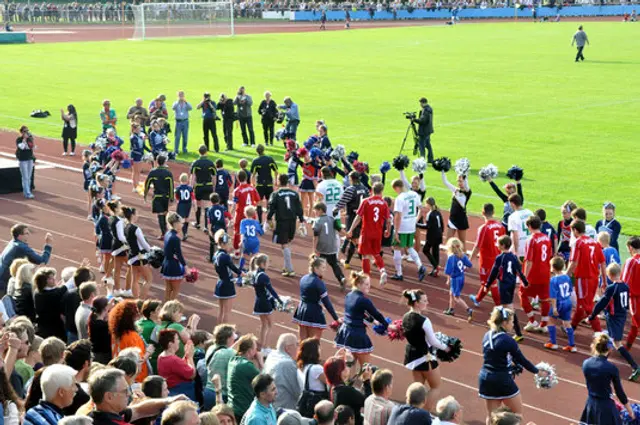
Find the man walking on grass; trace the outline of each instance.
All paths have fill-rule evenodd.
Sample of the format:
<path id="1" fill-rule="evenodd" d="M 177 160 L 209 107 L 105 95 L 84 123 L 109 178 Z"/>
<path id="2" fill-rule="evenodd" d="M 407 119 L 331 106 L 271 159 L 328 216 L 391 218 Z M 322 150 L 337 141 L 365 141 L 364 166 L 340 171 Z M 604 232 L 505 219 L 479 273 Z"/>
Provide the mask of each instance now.
<path id="1" fill-rule="evenodd" d="M 585 59 L 583 54 L 583 50 L 586 44 L 590 44 L 587 35 L 583 30 L 582 24 L 578 29 L 578 30 L 574 35 L 572 41 L 572 46 L 575 44 L 577 47 L 577 52 L 575 62 L 579 62 L 579 60 L 585 61 Z"/>

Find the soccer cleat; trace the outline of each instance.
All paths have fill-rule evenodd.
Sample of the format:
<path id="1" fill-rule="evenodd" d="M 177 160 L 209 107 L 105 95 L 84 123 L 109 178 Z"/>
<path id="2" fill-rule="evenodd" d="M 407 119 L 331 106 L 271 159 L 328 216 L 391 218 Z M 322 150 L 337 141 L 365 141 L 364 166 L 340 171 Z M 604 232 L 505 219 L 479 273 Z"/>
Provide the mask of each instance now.
<path id="1" fill-rule="evenodd" d="M 283 276 L 290 277 L 295 277 L 296 275 L 295 271 L 291 270 L 289 271 L 287 271 L 285 275 L 285 273 L 283 273 Z"/>
<path id="2" fill-rule="evenodd" d="M 434 268 L 429 274 L 430 277 L 436 277 L 437 279 L 438 275 L 438 269 L 436 268 Z"/>
<path id="3" fill-rule="evenodd" d="M 196 222 L 193 222 L 191 223 L 194 228 L 199 229 L 200 229 L 200 224 Z"/>
<path id="4" fill-rule="evenodd" d="M 75 152 L 72 152 L 68 155 L 72 156 L 75 156 Z"/>
<path id="5" fill-rule="evenodd" d="M 424 265 L 420 267 L 418 271 L 418 278 L 420 282 L 423 281 L 426 275 L 426 268 Z"/>
<path id="6" fill-rule="evenodd" d="M 638 382 L 638 379 L 640 379 L 640 368 L 636 368 L 633 372 L 629 377 L 628 380 L 634 382 Z"/>
<path id="7" fill-rule="evenodd" d="M 517 335 L 513 336 L 513 339 L 518 343 L 522 342 L 524 339 L 525 338 L 521 335 Z"/>
<path id="8" fill-rule="evenodd" d="M 543 345 L 547 349 L 554 350 L 558 350 L 558 348 L 559 348 L 557 344 L 554 344 L 550 342 L 547 343 Z"/>
<path id="9" fill-rule="evenodd" d="M 184 235 L 182 239 L 183 243 L 184 242 L 188 240 L 188 235 Z"/>
<path id="10" fill-rule="evenodd" d="M 445 310 L 444 309 L 443 314 L 451 316 L 454 316 L 454 310 L 453 308 L 449 308 Z"/>
<path id="11" fill-rule="evenodd" d="M 403 276 L 401 275 L 395 274 L 391 276 L 390 279 L 396 281 L 403 281 Z"/>
<path id="12" fill-rule="evenodd" d="M 537 321 L 533 321 L 535 322 L 529 322 L 524 326 L 524 330 L 528 332 L 534 332 L 538 329 L 539 325 Z"/>
<path id="13" fill-rule="evenodd" d="M 548 333 L 548 329 L 547 326 L 543 326 L 545 327 L 539 327 L 535 330 L 538 332 L 543 334 L 547 334 Z"/>
<path id="14" fill-rule="evenodd" d="M 340 281 L 340 288 L 342 292 L 345 292 L 345 287 L 346 279 L 344 276 Z"/>
<path id="15" fill-rule="evenodd" d="M 564 348 L 563 346 L 563 351 L 567 352 L 571 352 L 573 353 L 577 352 L 577 348 L 574 346 L 565 346 Z"/>
<path id="16" fill-rule="evenodd" d="M 468 307 L 467 314 L 467 320 L 470 324 L 472 322 L 473 316 L 473 309 L 469 308 Z"/>
<path id="17" fill-rule="evenodd" d="M 474 295 L 469 295 L 470 300 L 472 301 L 476 308 L 480 306 L 480 304 L 477 300 L 476 296 Z"/>
<path id="18" fill-rule="evenodd" d="M 387 273 L 386 272 L 382 272 L 380 275 L 380 279 L 379 283 L 381 287 L 385 285 L 387 281 L 388 277 Z"/>

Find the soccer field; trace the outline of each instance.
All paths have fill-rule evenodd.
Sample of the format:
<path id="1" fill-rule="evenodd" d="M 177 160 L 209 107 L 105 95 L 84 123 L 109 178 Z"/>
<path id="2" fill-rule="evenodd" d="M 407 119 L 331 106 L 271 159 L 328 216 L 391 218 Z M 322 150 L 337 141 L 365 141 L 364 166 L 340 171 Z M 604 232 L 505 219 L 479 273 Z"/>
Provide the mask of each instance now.
<path id="1" fill-rule="evenodd" d="M 195 108 L 205 90 L 216 99 L 221 91 L 233 96 L 241 84 L 254 98 L 254 115 L 263 92 L 270 89 L 278 103 L 288 94 L 300 105 L 302 121 L 298 134 L 301 140 L 314 132 L 315 119 L 327 120 L 331 142 L 357 151 L 376 173 L 380 163 L 397 155 L 407 124 L 401 112 L 418 110 L 418 98 L 426 96 L 434 110 L 435 133 L 432 138 L 436 156 L 468 157 L 472 164 L 470 213 L 478 213 L 483 202 L 499 203 L 488 185 L 477 179 L 477 170 L 491 161 L 499 167 L 502 176 L 513 163 L 525 168 L 525 202 L 530 209 L 545 207 L 552 224 L 559 219 L 558 205 L 571 198 L 590 212 L 589 222 L 596 223 L 603 200 L 616 202 L 624 234 L 640 231 L 640 205 L 633 201 L 640 183 L 640 170 L 636 165 L 640 90 L 635 78 L 639 64 L 640 25 L 618 22 L 586 23 L 585 28 L 592 44 L 585 49 L 586 62 L 574 63 L 575 48 L 569 47 L 576 23 L 526 23 L 461 24 L 454 27 L 436 26 L 288 34 L 251 35 L 228 38 L 170 39 L 140 42 L 126 41 L 3 46 L 0 58 L 0 127 L 14 129 L 27 122 L 36 135 L 60 137 L 59 109 L 72 102 L 78 110 L 80 143 L 91 143 L 100 130 L 99 112 L 102 99 L 109 98 L 118 114 L 122 133 L 126 111 L 136 97 L 143 97 L 146 106 L 151 98 L 162 92 L 173 102 L 176 90 L 183 89 Z M 430 193 L 447 209 L 451 198 L 440 182 L 440 176 L 432 171 L 425 174 Z M 200 119 L 195 110 L 191 117 L 190 148 L 194 152 L 202 140 Z M 33 109 L 48 109 L 53 116 L 43 120 L 26 118 Z M 262 140 L 259 117 L 253 117 L 258 142 Z M 235 146 L 241 146 L 240 130 L 234 129 Z M 237 161 L 241 153 L 223 157 Z"/>

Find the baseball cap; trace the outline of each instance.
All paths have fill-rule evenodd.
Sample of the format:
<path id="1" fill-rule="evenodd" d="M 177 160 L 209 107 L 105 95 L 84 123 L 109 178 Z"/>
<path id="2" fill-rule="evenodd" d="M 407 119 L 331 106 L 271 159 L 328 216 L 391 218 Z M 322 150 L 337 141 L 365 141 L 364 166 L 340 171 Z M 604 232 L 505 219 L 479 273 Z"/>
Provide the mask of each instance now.
<path id="1" fill-rule="evenodd" d="M 292 410 L 285 410 L 278 418 L 277 425 L 315 425 L 316 421 L 312 419 L 304 418 L 299 412 Z"/>

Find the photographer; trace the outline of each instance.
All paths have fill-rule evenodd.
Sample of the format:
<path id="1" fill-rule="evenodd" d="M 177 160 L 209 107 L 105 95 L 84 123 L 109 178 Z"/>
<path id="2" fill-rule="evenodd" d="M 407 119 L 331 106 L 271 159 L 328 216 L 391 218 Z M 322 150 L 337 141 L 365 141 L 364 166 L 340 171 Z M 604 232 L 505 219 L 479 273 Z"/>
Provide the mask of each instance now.
<path id="1" fill-rule="evenodd" d="M 269 145 L 273 146 L 274 134 L 275 121 L 278 115 L 277 105 L 275 101 L 271 99 L 271 93 L 267 90 L 264 95 L 265 99 L 261 101 L 258 112 L 262 117 L 262 124 L 264 136 L 265 146 Z"/>
<path id="2" fill-rule="evenodd" d="M 363 385 L 363 392 L 346 382 L 350 379 L 350 372 L 349 367 L 356 362 L 352 355 L 343 349 L 337 352 L 335 356 L 328 359 L 324 365 L 324 374 L 327 381 L 331 388 L 330 398 L 333 402 L 334 406 L 347 405 L 355 412 L 355 425 L 363 425 L 364 421 L 360 411 L 364 408 L 365 399 L 372 393 L 370 380 L 372 375 L 372 367 L 368 364 L 362 369 L 359 377 L 362 381 Z M 356 375 L 351 381 L 357 377 Z"/>
<path id="3" fill-rule="evenodd" d="M 238 119 L 239 119 L 243 141 L 243 146 L 248 146 L 250 139 L 251 146 L 255 147 L 255 137 L 253 127 L 251 108 L 253 104 L 252 97 L 246 93 L 244 86 L 241 86 L 238 91 L 237 95 L 232 103 L 237 106 Z M 249 133 L 249 139 L 247 136 L 247 126 Z"/>
<path id="4" fill-rule="evenodd" d="M 233 130 L 233 124 L 235 117 L 234 104 L 232 100 L 223 93 L 220 96 L 219 101 L 217 105 L 217 109 L 221 111 L 222 116 L 223 120 L 223 133 L 226 145 L 226 150 L 233 150 L 233 138 L 232 134 Z"/>
<path id="5" fill-rule="evenodd" d="M 203 127 L 203 135 L 204 143 L 208 151 L 210 150 L 209 139 L 209 133 L 211 133 L 213 139 L 215 152 L 219 152 L 219 144 L 215 122 L 218 118 L 216 114 L 216 107 L 215 102 L 211 101 L 210 93 L 205 92 L 202 101 L 197 105 L 197 109 L 202 109 Z"/>
<path id="6" fill-rule="evenodd" d="M 20 135 L 16 140 L 16 157 L 19 162 L 19 168 L 21 173 L 23 193 L 26 199 L 33 199 L 34 197 L 31 191 L 35 158 L 33 152 L 35 145 L 33 137 L 26 125 L 20 127 Z"/>
<path id="7" fill-rule="evenodd" d="M 424 97 L 419 100 L 421 109 L 420 113 L 418 118 L 412 118 L 412 122 L 419 124 L 418 131 L 420 156 L 424 158 L 425 156 L 425 149 L 427 149 L 427 163 L 433 163 L 433 153 L 430 140 L 430 136 L 434 132 L 433 127 L 433 111 L 428 102 Z"/>
<path id="8" fill-rule="evenodd" d="M 285 131 L 289 133 L 291 140 L 296 140 L 296 134 L 299 123 L 300 125 L 300 120 L 299 109 L 297 104 L 293 102 L 291 98 L 287 96 L 284 99 L 284 104 L 277 107 L 282 110 L 283 110 L 287 119 L 287 123 L 285 127 Z"/>

